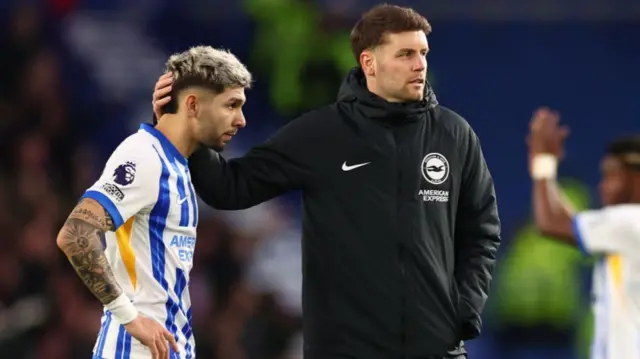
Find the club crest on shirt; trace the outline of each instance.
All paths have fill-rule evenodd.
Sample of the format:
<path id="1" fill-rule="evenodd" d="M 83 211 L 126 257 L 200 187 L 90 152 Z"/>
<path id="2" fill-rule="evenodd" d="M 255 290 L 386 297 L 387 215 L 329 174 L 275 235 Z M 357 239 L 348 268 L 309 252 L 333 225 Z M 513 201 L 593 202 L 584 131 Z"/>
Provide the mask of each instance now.
<path id="1" fill-rule="evenodd" d="M 439 153 L 428 153 L 424 158 L 421 165 L 421 170 L 424 177 L 426 181 L 432 184 L 437 185 L 444 183 L 448 178 L 450 170 L 449 164 L 447 160 L 444 156 Z"/>
<path id="2" fill-rule="evenodd" d="M 126 186 L 132 183 L 135 177 L 136 169 L 136 164 L 130 161 L 128 161 L 123 164 L 119 165 L 114 171 L 113 176 L 113 181 L 117 184 L 122 186 Z"/>

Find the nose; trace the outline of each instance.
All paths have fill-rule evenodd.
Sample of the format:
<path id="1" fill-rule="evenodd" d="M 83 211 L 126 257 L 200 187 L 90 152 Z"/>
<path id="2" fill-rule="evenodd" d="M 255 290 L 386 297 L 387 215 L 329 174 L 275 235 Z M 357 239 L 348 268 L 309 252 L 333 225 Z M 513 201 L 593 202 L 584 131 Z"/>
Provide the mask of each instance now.
<path id="1" fill-rule="evenodd" d="M 414 68 L 413 70 L 417 72 L 420 72 L 425 70 L 427 66 L 427 61 L 425 56 L 417 56 L 417 59 L 414 64 Z"/>
<path id="2" fill-rule="evenodd" d="M 246 125 L 246 120 L 243 113 L 241 111 L 240 114 L 236 117 L 234 121 L 233 126 L 237 128 L 244 128 Z"/>

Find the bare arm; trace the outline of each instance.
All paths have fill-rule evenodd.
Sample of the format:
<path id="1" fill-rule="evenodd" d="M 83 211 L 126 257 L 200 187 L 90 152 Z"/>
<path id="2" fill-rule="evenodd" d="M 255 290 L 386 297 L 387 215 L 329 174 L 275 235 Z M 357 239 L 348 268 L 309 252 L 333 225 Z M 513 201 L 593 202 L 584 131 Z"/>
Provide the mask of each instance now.
<path id="1" fill-rule="evenodd" d="M 564 142 L 569 132 L 568 128 L 559 124 L 560 118 L 558 113 L 543 106 L 535 112 L 530 125 L 530 133 L 528 138 L 529 150 L 530 171 L 533 182 L 533 204 L 535 224 L 543 234 L 569 244 L 577 245 L 573 231 L 573 220 L 575 211 L 564 197 L 559 188 L 556 178 L 558 163 L 564 156 Z"/>
<path id="2" fill-rule="evenodd" d="M 84 198 L 75 208 L 69 216 L 59 233 L 57 239 L 57 245 L 65 254 L 73 267 L 87 288 L 106 306 L 124 292 L 117 282 L 111 267 L 106 258 L 102 244 L 102 239 L 105 232 L 114 229 L 114 225 L 110 216 L 98 202 L 92 199 Z"/>
<path id="3" fill-rule="evenodd" d="M 534 217 L 536 225 L 541 232 L 545 235 L 550 236 L 569 244 L 576 245 L 576 241 L 574 236 L 572 220 L 575 214 L 575 211 L 562 194 L 556 180 L 549 179 L 545 180 L 533 180 L 533 195 Z"/>

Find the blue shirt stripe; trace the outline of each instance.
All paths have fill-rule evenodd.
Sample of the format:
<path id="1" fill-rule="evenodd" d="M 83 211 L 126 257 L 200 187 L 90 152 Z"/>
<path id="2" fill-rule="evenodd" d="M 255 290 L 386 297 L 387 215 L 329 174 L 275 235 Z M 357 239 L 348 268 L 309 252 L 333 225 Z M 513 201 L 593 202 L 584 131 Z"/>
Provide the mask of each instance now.
<path id="1" fill-rule="evenodd" d="M 132 337 L 129 333 L 125 331 L 124 350 L 123 359 L 130 359 L 131 355 L 131 341 Z"/>
<path id="2" fill-rule="evenodd" d="M 177 184 L 178 192 L 180 200 L 184 201 L 180 203 L 181 211 L 180 226 L 184 227 L 189 225 L 190 221 L 189 208 L 189 203 L 186 199 L 186 193 L 185 188 L 184 177 L 174 159 L 171 163 L 173 169 L 176 173 L 177 177 Z"/>
<path id="3" fill-rule="evenodd" d="M 191 347 L 189 343 L 190 336 L 191 330 L 191 320 L 189 319 L 188 312 L 185 313 L 183 304 L 182 299 L 183 294 L 188 284 L 183 270 L 177 267 L 176 272 L 176 282 L 174 290 L 176 294 L 179 299 L 179 304 L 180 312 L 181 310 L 186 318 L 187 316 L 187 322 L 181 329 L 181 331 L 185 337 L 187 342 L 185 348 L 186 354 L 188 359 L 190 357 Z"/>
<path id="4" fill-rule="evenodd" d="M 192 310 L 190 307 L 187 312 L 187 316 L 188 322 L 183 326 L 182 331 L 182 332 L 185 337 L 187 342 L 185 346 L 186 355 L 186 359 L 191 359 L 192 357 L 192 349 L 190 343 L 189 345 L 189 341 L 192 335 Z"/>
<path id="5" fill-rule="evenodd" d="M 124 348 L 125 330 L 123 325 L 120 325 L 119 328 L 116 347 L 115 358 L 116 359 L 121 359 L 123 358 Z"/>
<path id="6" fill-rule="evenodd" d="M 198 221 L 198 207 L 197 198 L 195 194 L 195 192 L 191 179 L 190 173 L 188 169 L 189 168 L 185 168 L 188 184 L 188 186 L 190 194 L 190 200 L 194 211 L 193 216 L 193 220 L 192 225 L 193 227 L 197 227 Z"/>
<path id="7" fill-rule="evenodd" d="M 177 304 L 173 301 L 165 275 L 165 268 L 166 262 L 165 253 L 166 249 L 163 238 L 163 235 L 170 208 L 170 193 L 169 180 L 170 174 L 168 168 L 158 150 L 154 147 L 160 159 L 162 166 L 162 170 L 160 178 L 158 199 L 151 212 L 149 217 L 150 245 L 153 273 L 154 278 L 168 294 L 166 305 L 167 317 L 165 326 L 172 335 L 177 338 L 177 327 L 175 323 L 175 315 L 177 312 Z M 172 357 L 176 354 L 172 352 Z"/>
<path id="8" fill-rule="evenodd" d="M 107 334 L 108 334 L 112 318 L 112 314 L 110 311 L 106 311 L 105 318 L 101 329 L 100 336 L 98 342 L 98 346 L 96 355 L 100 357 L 102 357 L 106 340 Z"/>

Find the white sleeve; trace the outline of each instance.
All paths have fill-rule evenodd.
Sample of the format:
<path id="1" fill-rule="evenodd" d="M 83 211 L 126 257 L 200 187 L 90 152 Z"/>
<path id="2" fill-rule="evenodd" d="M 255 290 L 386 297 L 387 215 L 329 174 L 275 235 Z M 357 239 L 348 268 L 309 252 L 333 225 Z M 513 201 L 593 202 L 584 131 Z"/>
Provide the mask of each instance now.
<path id="1" fill-rule="evenodd" d="M 146 207 L 156 202 L 158 197 L 159 181 L 162 170 L 159 156 L 149 144 L 133 141 L 131 137 L 118 146 L 108 160 L 100 177 L 84 194 L 81 198 L 90 198 L 96 200 L 107 212 L 113 220 L 115 229 L 117 229 L 130 218 Z"/>
<path id="2" fill-rule="evenodd" d="M 628 211 L 628 208 L 612 207 L 599 210 L 592 210 L 581 212 L 574 216 L 573 221 L 573 227 L 574 235 L 579 247 L 587 254 L 633 252 L 640 242 L 640 238 L 637 225 L 634 221 L 634 217 L 637 217 L 637 211 Z"/>

